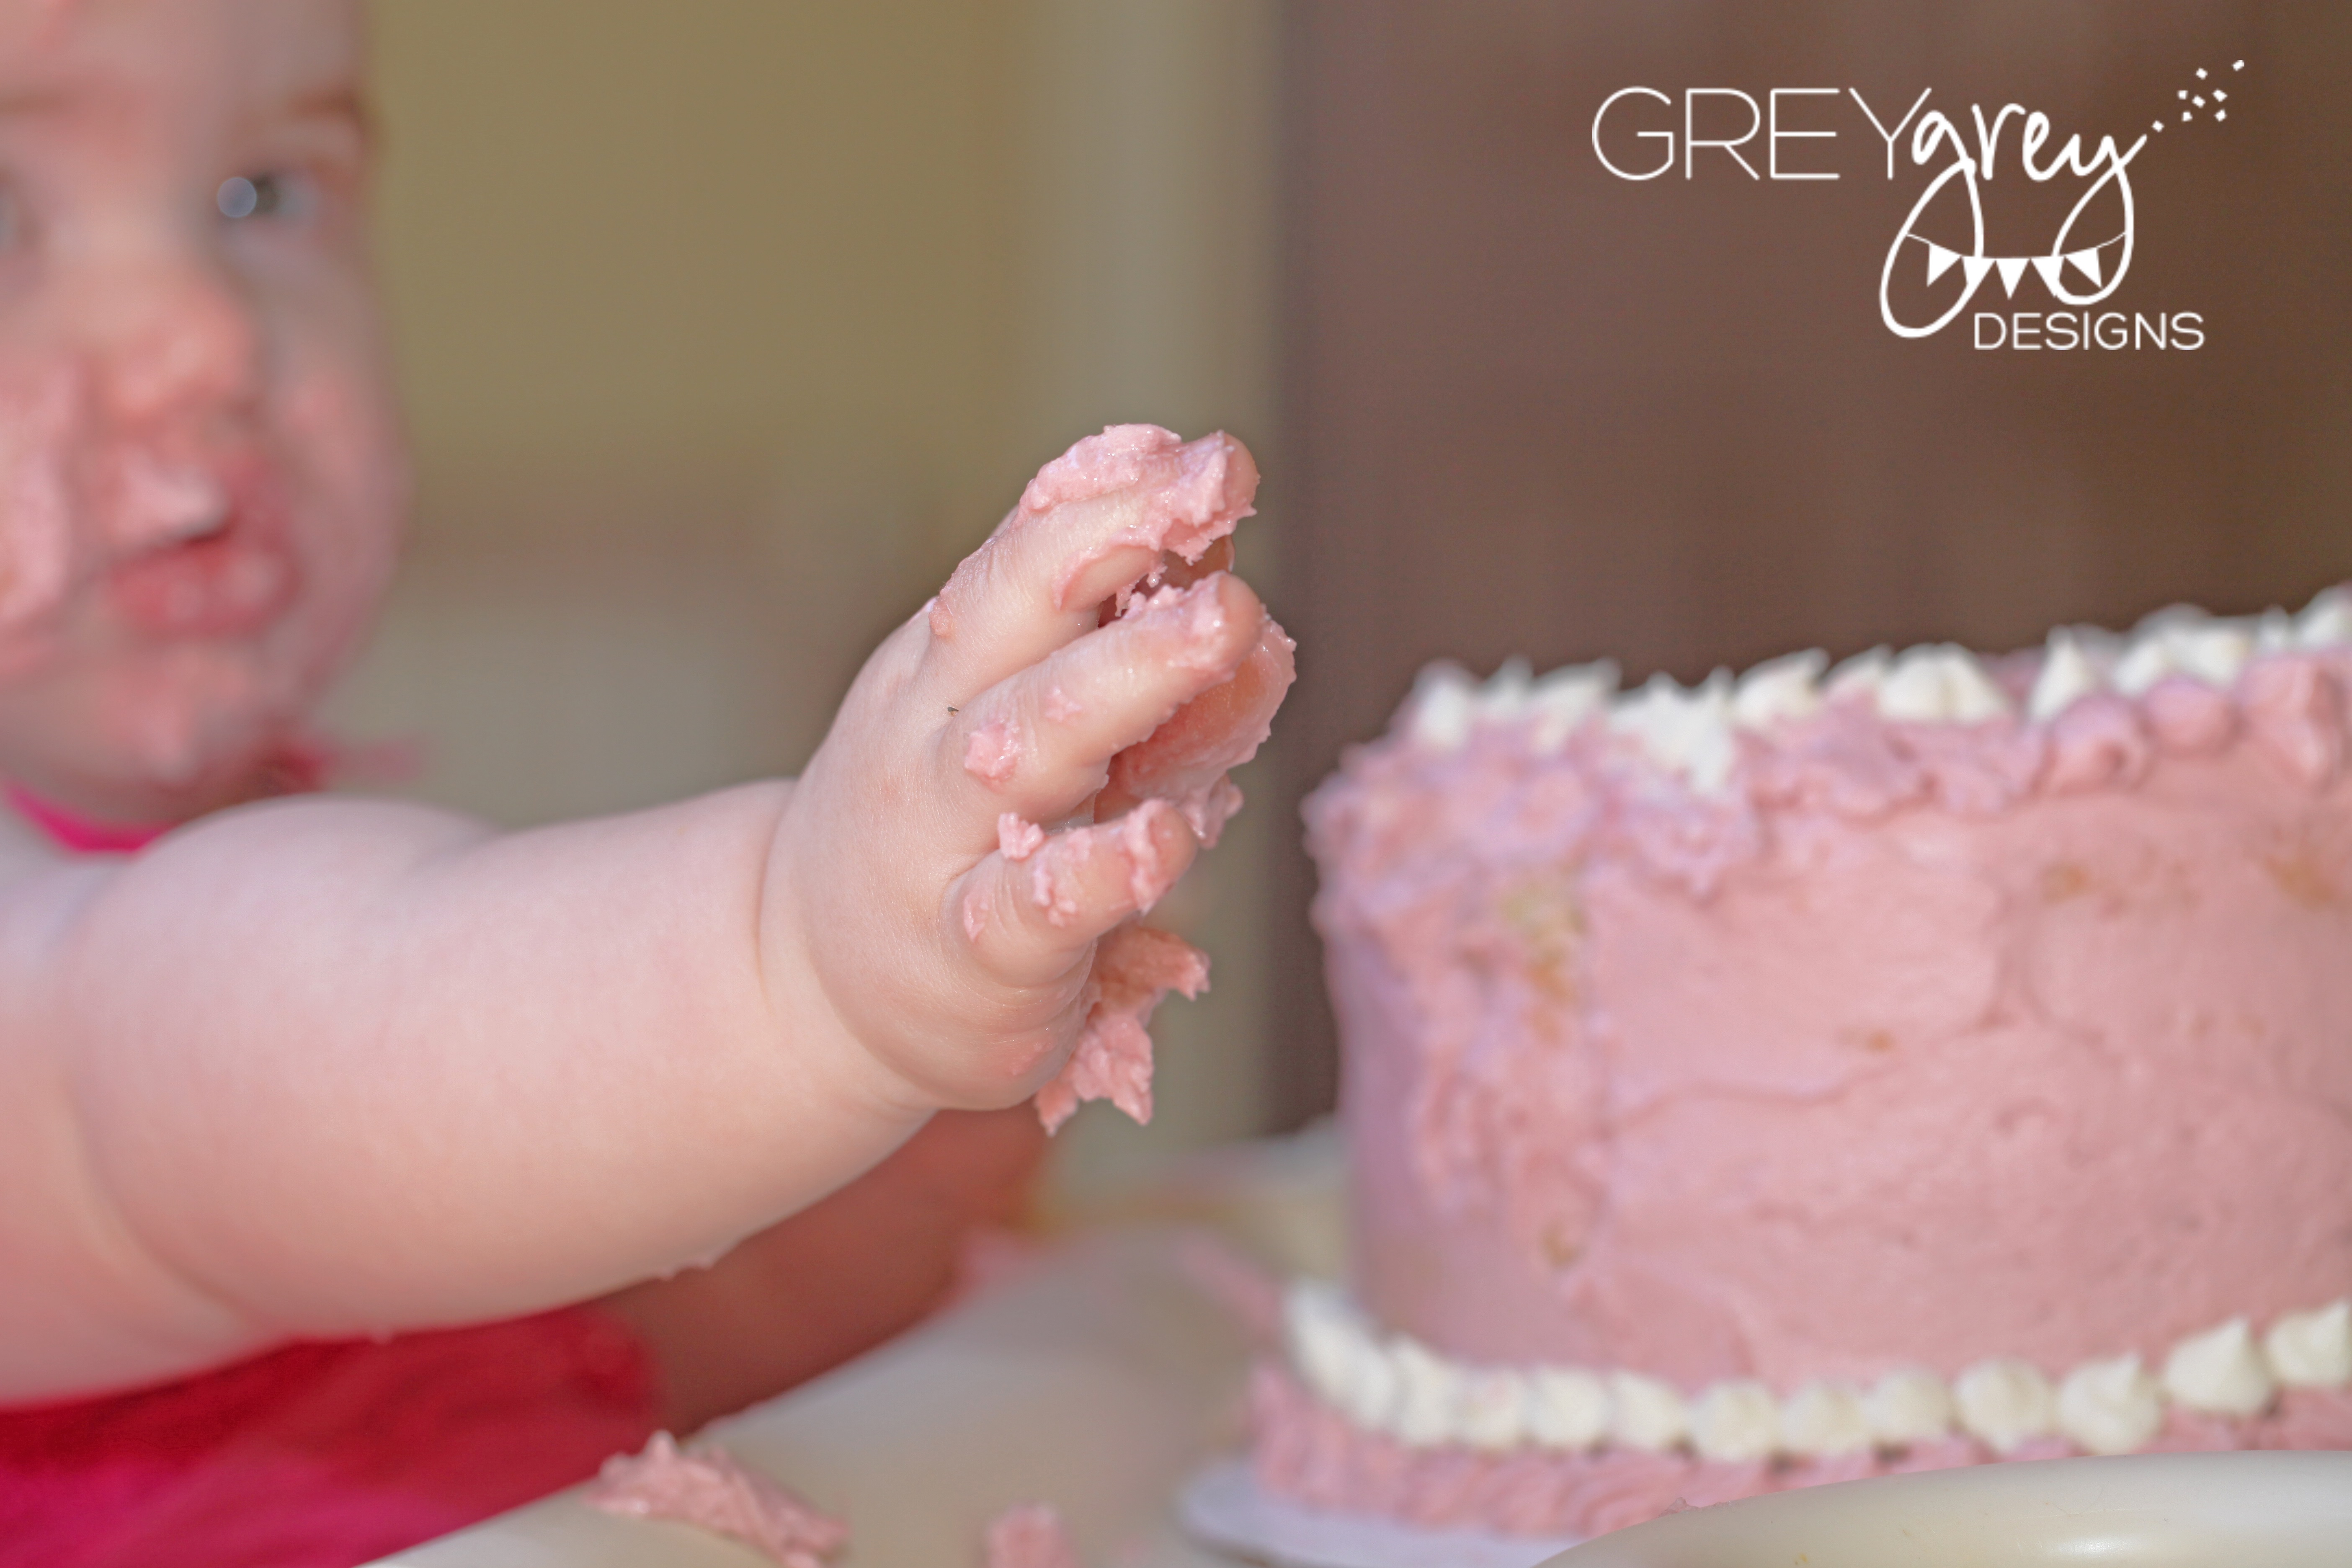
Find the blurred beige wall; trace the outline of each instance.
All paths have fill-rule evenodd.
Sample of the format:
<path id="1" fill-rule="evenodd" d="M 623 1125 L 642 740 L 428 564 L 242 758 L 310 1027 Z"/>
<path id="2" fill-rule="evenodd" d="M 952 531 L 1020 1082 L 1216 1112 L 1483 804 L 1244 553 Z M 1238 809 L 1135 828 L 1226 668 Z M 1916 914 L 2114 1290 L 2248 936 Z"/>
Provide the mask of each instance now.
<path id="1" fill-rule="evenodd" d="M 1266 0 L 867 0 L 855 5 L 713 0 L 655 6 L 615 0 L 391 0 L 375 6 L 377 89 L 386 144 L 378 242 L 419 464 L 417 533 L 380 635 L 333 716 L 356 739 L 418 741 L 422 769 L 402 789 L 511 824 L 628 807 L 800 765 L 867 648 L 924 598 L 1013 501 L 1029 471 L 1080 434 L 1120 419 L 1236 430 L 1264 450 L 1270 433 L 1274 26 Z M 1176 1151 L 1255 1130 L 1264 1104 L 1263 863 L 1274 822 L 1247 816 L 1169 913 L 1216 955 L 1212 998 L 1163 1014 L 1161 1119 L 1145 1134 L 1090 1113 L 1065 1135 L 1067 1181 L 1116 1184 Z M 1271 518 L 1243 558 L 1261 581 Z"/>

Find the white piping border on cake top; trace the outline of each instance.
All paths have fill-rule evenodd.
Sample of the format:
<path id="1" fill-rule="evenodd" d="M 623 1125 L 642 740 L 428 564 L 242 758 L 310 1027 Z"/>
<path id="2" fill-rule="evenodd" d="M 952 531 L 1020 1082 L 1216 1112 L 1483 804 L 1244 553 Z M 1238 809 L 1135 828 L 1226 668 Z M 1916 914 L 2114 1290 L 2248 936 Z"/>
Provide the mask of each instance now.
<path id="1" fill-rule="evenodd" d="M 2107 690 L 2135 698 L 2176 675 L 2226 691 L 2258 656 L 2352 647 L 2352 589 L 2324 590 L 2296 616 L 2276 607 L 2258 616 L 2222 618 L 2180 605 L 2147 616 L 2127 637 L 2089 626 L 2054 629 L 2022 711 L 1976 656 L 1953 643 L 1919 645 L 1896 653 L 1878 647 L 1832 667 L 1818 648 L 1771 659 L 1738 677 L 1720 668 L 1696 687 L 1685 688 L 1662 672 L 1632 692 L 1619 690 L 1619 668 L 1612 661 L 1565 667 L 1536 679 L 1525 659 L 1512 658 L 1485 683 L 1443 661 L 1425 667 L 1415 683 L 1407 726 L 1413 742 L 1433 752 L 1459 751 L 1481 724 L 1529 725 L 1529 743 L 1538 753 L 1554 752 L 1595 716 L 1638 745 L 1654 764 L 1708 794 L 1723 787 L 1738 757 L 1737 731 L 1760 732 L 1814 715 L 1830 702 L 1867 701 L 1881 717 L 1896 722 L 1969 725 L 2008 717 L 2045 724 L 2084 698 Z"/>
<path id="2" fill-rule="evenodd" d="M 1405 1335 L 1382 1336 L 1343 1290 L 1325 1281 L 1295 1279 L 1285 1300 L 1286 1340 L 1292 1366 L 1314 1394 L 1359 1426 L 1419 1448 L 1459 1445 L 1496 1453 L 1528 1446 L 1576 1453 L 1608 1445 L 1659 1452 L 1685 1447 L 1704 1459 L 1742 1463 L 1777 1457 L 1825 1458 L 1935 1441 L 1959 1430 L 2004 1456 L 2036 1439 L 2056 1436 L 2094 1455 L 2132 1453 L 2158 1435 L 2168 1405 L 2195 1413 L 2242 1418 L 2263 1413 L 2283 1388 L 2341 1389 L 2352 1383 L 2352 1298 L 2275 1319 L 2258 1338 L 2244 1317 L 2180 1340 L 2153 1373 L 2134 1353 L 2082 1363 L 2054 1384 L 2032 1363 L 2000 1357 L 1975 1363 L 1948 1384 L 1921 1370 L 1892 1371 L 1867 1390 L 1832 1382 L 1812 1382 L 1784 1397 L 1751 1379 L 1717 1382 L 1687 1397 L 1666 1383 L 1634 1373 L 1546 1366 L 1522 1370 L 1456 1363 Z"/>

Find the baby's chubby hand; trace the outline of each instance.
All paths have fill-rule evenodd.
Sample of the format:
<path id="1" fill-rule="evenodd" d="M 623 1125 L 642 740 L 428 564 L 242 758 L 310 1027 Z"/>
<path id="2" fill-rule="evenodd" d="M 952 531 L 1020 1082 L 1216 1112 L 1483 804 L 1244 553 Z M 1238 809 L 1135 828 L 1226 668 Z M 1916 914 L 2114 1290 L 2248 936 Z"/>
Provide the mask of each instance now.
<path id="1" fill-rule="evenodd" d="M 1052 1125 L 1079 1099 L 1106 1095 L 1145 1115 L 1150 1104 L 1141 1026 L 1162 990 L 1198 991 L 1206 964 L 1179 940 L 1129 923 L 1165 894 L 1240 803 L 1224 773 L 1254 753 L 1292 677 L 1291 644 L 1229 565 L 1232 528 L 1251 511 L 1258 474 L 1247 449 L 1222 433 L 1187 444 L 1155 426 L 1126 426 L 1087 438 L 1038 474 L 1017 506 L 929 605 L 885 642 L 866 665 L 785 809 L 762 898 L 761 957 L 771 985 L 830 1016 L 837 1046 L 885 1070 L 877 1082 L 908 1111 L 1008 1105 L 1051 1085 L 1040 1106 Z"/>

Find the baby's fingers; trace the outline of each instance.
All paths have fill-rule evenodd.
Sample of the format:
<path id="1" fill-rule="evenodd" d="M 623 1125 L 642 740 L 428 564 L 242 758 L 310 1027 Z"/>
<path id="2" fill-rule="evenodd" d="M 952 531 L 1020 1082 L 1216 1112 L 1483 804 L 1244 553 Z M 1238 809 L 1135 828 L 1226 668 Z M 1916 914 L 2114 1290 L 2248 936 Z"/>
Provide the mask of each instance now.
<path id="1" fill-rule="evenodd" d="M 1296 676 L 1295 646 L 1276 622 L 1265 619 L 1257 642 L 1229 679 L 1194 697 L 1145 740 L 1120 752 L 1111 762 L 1107 784 L 1096 802 L 1098 816 L 1116 816 L 1143 797 L 1157 797 L 1177 805 L 1204 846 L 1214 846 L 1223 824 L 1240 805 L 1240 795 L 1226 777 L 1228 771 L 1250 761 L 1270 733 L 1273 717 Z"/>
<path id="2" fill-rule="evenodd" d="M 940 763 L 948 790 L 969 798 L 979 834 L 1005 809 L 1037 821 L 1055 821 L 1075 811 L 1103 786 L 1112 757 L 1143 740 L 1205 691 L 1228 681 L 1262 642 L 1266 624 L 1263 606 L 1245 584 L 1221 573 L 1184 589 L 1164 589 L 1124 616 L 1086 636 L 968 703 L 942 731 Z"/>
<path id="3" fill-rule="evenodd" d="M 1157 426 L 1115 426 L 1081 443 L 1039 473 L 1012 513 L 979 551 L 961 564 L 932 605 L 926 669 L 943 701 L 961 702 L 1078 637 L 1097 623 L 1097 607 L 1168 564 L 1198 564 L 1251 509 L 1258 474 L 1246 447 L 1222 433 L 1186 444 Z"/>
<path id="4" fill-rule="evenodd" d="M 996 983 L 1015 987 L 1040 986 L 1068 976 L 1084 960 L 1091 943 L 1118 922 L 1156 904 L 1191 864 L 1200 846 L 1181 814 L 1164 802 L 1150 799 L 1114 821 L 1047 834 L 1012 813 L 1000 822 L 1000 848 L 959 879 L 950 897 L 957 923 L 975 959 Z"/>

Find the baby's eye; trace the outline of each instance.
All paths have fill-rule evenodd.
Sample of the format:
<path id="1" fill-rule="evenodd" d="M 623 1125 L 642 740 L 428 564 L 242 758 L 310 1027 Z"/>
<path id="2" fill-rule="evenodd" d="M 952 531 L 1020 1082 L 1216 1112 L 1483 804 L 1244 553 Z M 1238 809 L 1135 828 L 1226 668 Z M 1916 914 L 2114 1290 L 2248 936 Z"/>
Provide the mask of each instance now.
<path id="1" fill-rule="evenodd" d="M 288 171 L 265 171 L 247 175 L 236 175 L 222 183 L 216 194 L 216 204 L 223 216 L 233 220 L 254 218 L 300 218 L 309 216 L 316 204 L 312 183 L 306 175 Z"/>

